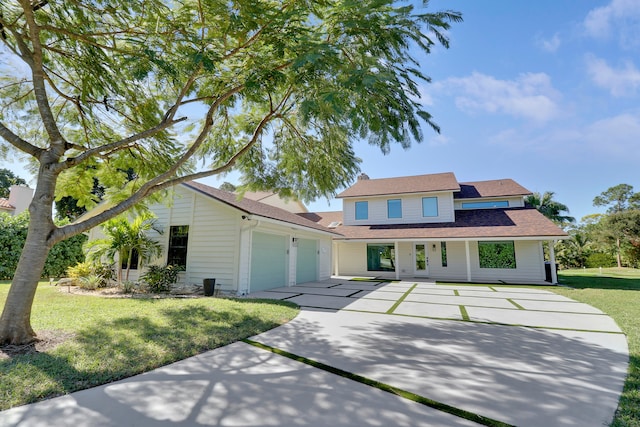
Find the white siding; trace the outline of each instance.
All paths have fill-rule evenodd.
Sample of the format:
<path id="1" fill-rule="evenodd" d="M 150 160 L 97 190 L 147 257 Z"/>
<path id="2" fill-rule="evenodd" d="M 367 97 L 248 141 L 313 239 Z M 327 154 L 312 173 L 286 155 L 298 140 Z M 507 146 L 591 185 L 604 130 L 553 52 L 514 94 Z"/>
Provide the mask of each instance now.
<path id="1" fill-rule="evenodd" d="M 343 221 L 345 225 L 365 225 L 386 224 L 409 223 L 427 223 L 450 222 L 454 222 L 454 205 L 452 192 L 439 192 L 437 193 L 427 193 L 421 194 L 378 197 L 372 198 L 345 199 L 343 202 Z M 438 217 L 422 217 L 422 197 L 438 197 Z M 402 200 L 402 218 L 393 218 L 389 219 L 387 216 L 387 201 L 392 199 L 398 199 Z M 368 220 L 355 220 L 355 201 L 368 201 Z"/>
<path id="2" fill-rule="evenodd" d="M 490 269 L 480 268 L 476 241 L 469 242 L 470 250 L 471 280 L 479 282 L 496 282 L 501 281 L 519 283 L 536 283 L 545 280 L 544 264 L 540 241 L 515 241 L 516 261 L 516 269 Z M 420 242 L 426 245 L 429 262 L 428 277 L 437 280 L 459 281 L 466 282 L 467 278 L 467 267 L 464 241 L 447 241 L 447 267 L 442 267 L 441 248 L 441 242 L 437 241 Z M 337 249 L 339 264 L 338 275 L 367 276 L 381 276 L 394 278 L 395 272 L 367 272 L 367 251 L 365 242 L 337 242 Z M 399 242 L 396 262 L 399 268 L 401 277 L 411 277 L 415 275 L 414 264 L 414 246 L 416 242 Z M 436 244 L 436 251 L 433 250 L 433 244 Z"/>

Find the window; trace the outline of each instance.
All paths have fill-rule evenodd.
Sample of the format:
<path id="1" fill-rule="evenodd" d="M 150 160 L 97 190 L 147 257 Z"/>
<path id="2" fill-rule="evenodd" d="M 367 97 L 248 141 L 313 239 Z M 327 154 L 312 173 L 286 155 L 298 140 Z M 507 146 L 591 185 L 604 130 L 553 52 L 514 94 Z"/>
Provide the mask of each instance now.
<path id="1" fill-rule="evenodd" d="M 394 245 L 372 244 L 367 244 L 367 271 L 395 271 L 395 250 Z"/>
<path id="2" fill-rule="evenodd" d="M 438 197 L 423 197 L 422 200 L 422 217 L 438 217 Z"/>
<path id="3" fill-rule="evenodd" d="M 447 267 L 448 263 L 447 256 L 447 249 L 446 242 L 442 241 L 441 244 L 441 255 L 442 267 Z"/>
<path id="4" fill-rule="evenodd" d="M 358 202 L 355 202 L 355 219 L 358 220 L 367 220 L 368 218 L 368 202 L 366 201 L 362 201 Z"/>
<path id="5" fill-rule="evenodd" d="M 130 270 L 137 270 L 138 268 L 139 258 L 139 254 L 137 249 L 133 248 L 131 253 L 131 257 Z M 121 264 L 121 268 L 126 270 L 127 269 L 128 259 L 129 254 L 125 253 L 124 255 L 123 253 L 123 258 Z"/>
<path id="6" fill-rule="evenodd" d="M 496 208 L 509 207 L 509 201 L 482 201 L 478 202 L 462 202 L 462 208 L 465 209 L 488 208 Z"/>
<path id="7" fill-rule="evenodd" d="M 402 203 L 401 199 L 392 199 L 387 201 L 388 213 L 388 218 L 402 218 Z"/>
<path id="8" fill-rule="evenodd" d="M 189 226 L 185 225 L 180 226 L 171 226 L 170 229 L 169 243 L 167 264 L 186 267 L 187 259 L 187 247 Z"/>
<path id="9" fill-rule="evenodd" d="M 516 267 L 515 246 L 513 241 L 486 241 L 482 242 L 478 242 L 479 264 L 480 268 L 513 269 L 517 268 Z"/>

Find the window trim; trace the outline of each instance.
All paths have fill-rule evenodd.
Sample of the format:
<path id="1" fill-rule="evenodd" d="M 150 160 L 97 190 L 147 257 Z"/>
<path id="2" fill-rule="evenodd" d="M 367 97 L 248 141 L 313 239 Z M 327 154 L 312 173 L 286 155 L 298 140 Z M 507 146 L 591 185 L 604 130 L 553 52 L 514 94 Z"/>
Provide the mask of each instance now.
<path id="1" fill-rule="evenodd" d="M 402 213 L 402 199 L 388 199 L 387 202 L 387 218 L 390 219 L 399 219 L 403 218 Z M 391 211 L 393 207 L 393 209 L 397 209 L 399 207 L 399 213 L 397 213 L 393 212 L 399 216 L 393 216 L 391 215 L 392 211 Z M 392 201 L 394 205 L 395 205 L 397 201 L 398 207 L 392 206 Z"/>
<path id="2" fill-rule="evenodd" d="M 427 217 L 431 218 L 438 217 L 439 215 L 438 201 L 438 197 L 437 196 L 434 196 L 430 197 L 422 197 L 422 217 Z M 428 215 L 425 209 L 425 201 L 427 201 L 428 200 L 434 200 L 436 204 L 432 207 L 435 207 L 435 215 Z"/>
<path id="3" fill-rule="evenodd" d="M 178 265 L 186 268 L 188 257 L 189 225 L 173 225 L 169 227 L 169 236 L 167 248 L 167 265 Z M 178 263 L 172 261 L 178 257 L 174 256 L 175 252 L 179 252 L 180 258 L 184 258 L 184 264 Z M 173 244 L 174 237 L 175 239 L 181 238 L 185 239 L 184 245 L 177 245 Z M 174 230 L 178 230 L 183 227 L 186 229 L 186 233 L 176 236 L 174 236 Z M 180 249 L 180 251 L 176 251 L 176 249 Z"/>
<path id="4" fill-rule="evenodd" d="M 487 201 L 465 202 L 461 202 L 461 209 L 480 209 L 503 208 L 507 208 L 510 206 L 508 200 L 495 200 L 493 201 Z"/>
<path id="5" fill-rule="evenodd" d="M 355 220 L 359 221 L 362 220 L 368 220 L 368 201 L 356 201 L 354 205 L 355 207 Z M 363 215 L 359 217 L 359 213 L 365 215 Z M 361 207 L 359 210 L 359 206 Z M 361 210 L 364 209 L 364 211 Z"/>

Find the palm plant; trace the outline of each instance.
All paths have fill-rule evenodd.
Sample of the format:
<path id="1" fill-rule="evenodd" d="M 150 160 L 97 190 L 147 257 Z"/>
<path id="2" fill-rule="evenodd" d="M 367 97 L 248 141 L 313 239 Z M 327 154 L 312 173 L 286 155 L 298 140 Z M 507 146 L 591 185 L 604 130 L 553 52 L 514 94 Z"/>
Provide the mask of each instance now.
<path id="1" fill-rule="evenodd" d="M 162 248 L 160 243 L 150 238 L 147 233 L 152 229 L 155 217 L 148 213 L 144 213 L 130 221 L 127 216 L 120 216 L 106 222 L 102 228 L 106 238 L 90 241 L 87 246 L 89 260 L 98 261 L 105 258 L 111 262 L 118 260 L 117 275 L 118 282 L 122 283 L 122 264 L 126 262 L 125 280 L 129 280 L 129 274 L 134 253 L 137 252 L 140 261 L 144 263 L 160 255 Z"/>
<path id="2" fill-rule="evenodd" d="M 562 215 L 562 212 L 570 213 L 567 206 L 557 201 L 553 200 L 555 193 L 550 191 L 546 191 L 542 194 L 536 192 L 526 197 L 525 203 L 535 208 L 545 216 L 555 223 L 561 226 L 571 223 L 575 223 L 575 218 L 567 215 Z"/>

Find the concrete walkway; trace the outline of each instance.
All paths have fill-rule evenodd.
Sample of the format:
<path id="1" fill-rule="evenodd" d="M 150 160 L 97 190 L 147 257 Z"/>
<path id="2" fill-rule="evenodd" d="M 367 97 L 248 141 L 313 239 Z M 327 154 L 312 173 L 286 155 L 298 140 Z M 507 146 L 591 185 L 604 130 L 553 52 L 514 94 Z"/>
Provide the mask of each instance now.
<path id="1" fill-rule="evenodd" d="M 613 320 L 594 308 L 544 290 L 520 287 L 446 286 L 414 281 L 383 284 L 339 279 L 258 293 L 251 296 L 292 300 L 304 308 L 294 321 L 252 338 L 256 342 L 389 385 L 446 405 L 517 426 L 601 426 L 610 423 L 627 373 L 628 353 L 626 339 Z M 472 426 L 476 423 L 244 343 L 236 343 L 139 376 L 43 402 L 0 412 L 0 426 L 145 426 L 168 425 L 321 426 Z"/>

